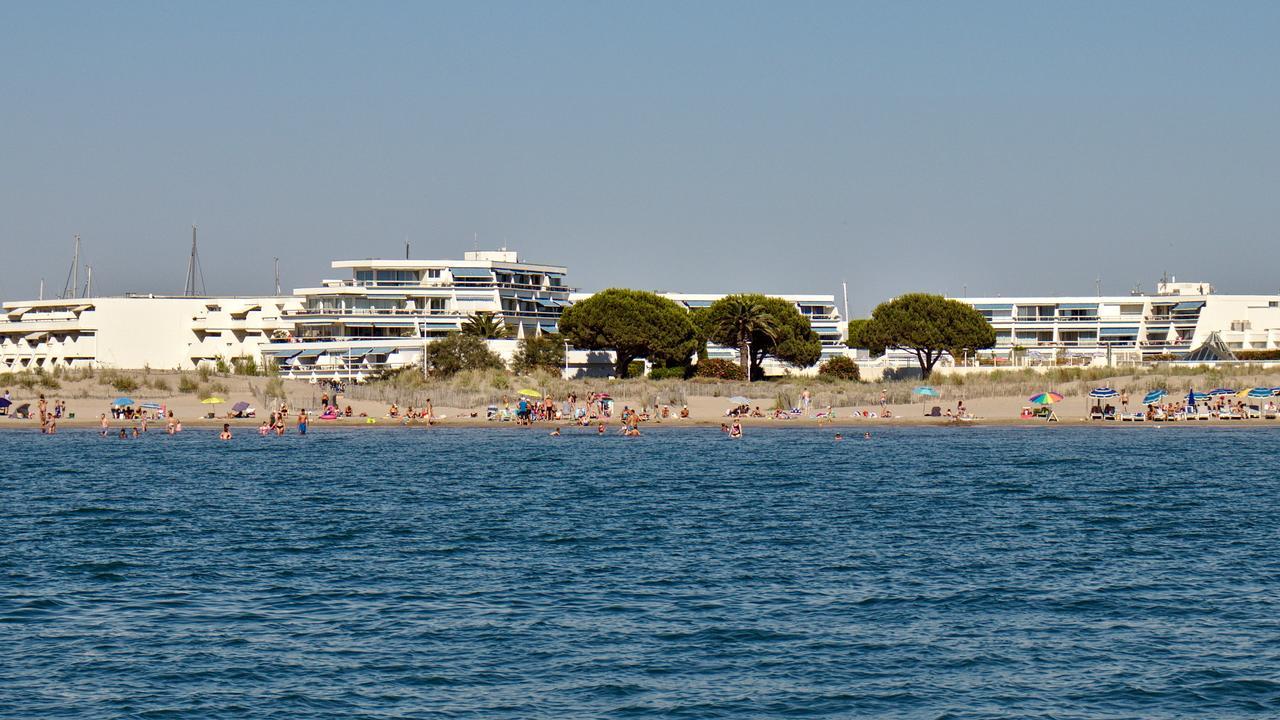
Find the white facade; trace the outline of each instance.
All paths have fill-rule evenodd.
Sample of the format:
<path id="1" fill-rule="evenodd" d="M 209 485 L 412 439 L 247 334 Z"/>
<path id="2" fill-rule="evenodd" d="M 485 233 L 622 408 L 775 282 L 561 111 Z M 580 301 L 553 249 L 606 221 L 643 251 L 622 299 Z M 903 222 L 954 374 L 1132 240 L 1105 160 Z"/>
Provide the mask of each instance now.
<path id="1" fill-rule="evenodd" d="M 1280 295 L 1218 295 L 1208 283 L 1160 283 L 1155 295 L 1055 297 L 1051 296 L 956 298 L 979 309 L 996 331 L 996 348 L 979 354 L 1000 364 L 1017 361 L 1014 354 L 1046 362 L 1114 362 L 1177 358 L 1200 345 L 1216 331 L 1233 351 L 1280 349 Z"/>
<path id="2" fill-rule="evenodd" d="M 203 362 L 210 363 L 240 357 L 258 358 L 274 333 L 281 333 L 292 325 L 284 318 L 289 310 L 302 308 L 298 300 L 287 297 L 241 298 L 212 298 L 145 296 L 126 296 L 6 302 L 0 315 L 0 369 L 15 371 L 64 367 L 190 369 Z"/>
<path id="3" fill-rule="evenodd" d="M 302 308 L 289 313 L 293 334 L 263 350 L 275 362 L 283 376 L 301 379 L 363 379 L 381 370 L 419 363 L 426 343 L 459 330 L 470 315 L 488 312 L 507 326 L 513 337 L 556 331 L 562 310 L 568 306 L 570 288 L 565 283 L 566 267 L 521 262 L 516 252 L 505 250 L 466 252 L 463 260 L 394 260 L 378 259 L 332 262 L 332 268 L 349 271 L 349 278 L 326 280 L 319 287 L 295 289 Z"/>

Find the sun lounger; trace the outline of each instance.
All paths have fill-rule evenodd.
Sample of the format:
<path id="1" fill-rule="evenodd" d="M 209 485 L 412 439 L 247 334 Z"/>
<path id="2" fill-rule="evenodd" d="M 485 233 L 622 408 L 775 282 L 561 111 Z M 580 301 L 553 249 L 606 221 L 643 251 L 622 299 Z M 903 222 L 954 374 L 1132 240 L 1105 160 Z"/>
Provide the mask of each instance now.
<path id="1" fill-rule="evenodd" d="M 1133 422 L 1145 422 L 1146 418 L 1145 413 L 1139 412 L 1135 412 L 1132 416 Z"/>
<path id="2" fill-rule="evenodd" d="M 1248 419 L 1262 419 L 1262 413 L 1260 409 L 1256 406 L 1249 406 L 1246 411 Z"/>
<path id="3" fill-rule="evenodd" d="M 1263 413 L 1263 419 L 1277 419 L 1278 415 L 1277 410 L 1273 409 L 1266 409 Z"/>

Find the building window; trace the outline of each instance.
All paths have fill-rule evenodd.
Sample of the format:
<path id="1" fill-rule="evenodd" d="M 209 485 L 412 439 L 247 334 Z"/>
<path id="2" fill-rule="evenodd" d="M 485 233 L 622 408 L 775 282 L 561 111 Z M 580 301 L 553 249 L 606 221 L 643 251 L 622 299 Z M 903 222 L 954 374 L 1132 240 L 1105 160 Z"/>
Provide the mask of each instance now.
<path id="1" fill-rule="evenodd" d="M 428 279 L 439 279 L 442 273 L 441 269 L 435 268 L 437 269 L 429 269 L 426 271 Z"/>

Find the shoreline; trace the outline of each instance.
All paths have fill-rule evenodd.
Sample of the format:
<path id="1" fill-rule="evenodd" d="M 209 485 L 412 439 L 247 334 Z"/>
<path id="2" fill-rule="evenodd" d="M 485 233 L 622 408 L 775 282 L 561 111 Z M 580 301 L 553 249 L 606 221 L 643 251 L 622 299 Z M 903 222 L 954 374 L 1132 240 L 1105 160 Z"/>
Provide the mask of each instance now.
<path id="1" fill-rule="evenodd" d="M 1280 428 L 1280 420 L 1222 420 L 1218 419 L 1169 421 L 1101 421 L 1084 418 L 1069 418 L 1054 422 L 1013 418 L 977 418 L 960 422 L 927 418 L 895 418 L 885 419 L 844 417 L 829 419 L 800 418 L 787 420 L 774 420 L 766 418 L 740 418 L 745 429 L 820 429 L 831 428 L 864 430 L 898 428 L 929 428 L 960 429 L 986 427 L 1011 428 L 1118 428 L 1179 427 Z M 553 428 L 593 430 L 599 421 L 583 426 L 567 421 L 541 421 L 529 426 L 522 426 L 510 421 L 492 421 L 479 418 L 445 418 L 430 425 L 419 421 L 405 423 L 389 418 L 354 418 L 337 421 L 318 421 L 313 418 L 308 425 L 308 433 L 338 430 L 423 430 L 465 428 L 474 429 L 549 430 Z M 682 420 L 646 421 L 641 424 L 641 430 L 720 428 L 721 423 L 731 423 L 733 418 L 715 419 L 691 418 Z M 216 429 L 226 424 L 239 431 L 255 430 L 263 423 L 261 418 L 237 419 L 199 419 L 183 420 L 184 428 Z M 39 420 L 8 420 L 0 419 L 0 431 L 25 431 L 39 434 Z M 58 431 L 69 430 L 98 429 L 99 420 L 75 419 L 58 421 Z M 110 421 L 109 432 L 136 427 L 136 422 Z M 165 432 L 164 422 L 151 421 L 148 432 Z M 606 427 L 615 428 L 621 426 L 615 417 L 605 422 Z M 286 424 L 288 434 L 297 434 L 296 422 Z"/>

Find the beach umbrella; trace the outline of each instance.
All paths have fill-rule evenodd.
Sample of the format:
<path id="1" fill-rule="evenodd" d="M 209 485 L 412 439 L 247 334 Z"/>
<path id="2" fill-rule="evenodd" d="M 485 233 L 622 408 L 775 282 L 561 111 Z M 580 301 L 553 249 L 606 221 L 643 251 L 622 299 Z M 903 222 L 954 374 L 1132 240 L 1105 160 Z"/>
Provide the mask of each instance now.
<path id="1" fill-rule="evenodd" d="M 1205 393 L 1198 393 L 1194 391 L 1190 391 L 1187 397 L 1188 403 L 1194 405 L 1207 400 L 1210 396 Z"/>
<path id="2" fill-rule="evenodd" d="M 1256 398 L 1254 399 L 1271 397 L 1273 393 L 1273 388 L 1265 387 L 1256 387 L 1244 392 L 1244 395 L 1250 398 Z"/>
<path id="3" fill-rule="evenodd" d="M 531 389 L 526 388 L 518 391 L 518 394 L 526 397 L 535 398 L 541 398 L 543 394 L 538 391 Z"/>
<path id="4" fill-rule="evenodd" d="M 7 398 L 0 397 L 0 408 L 6 408 L 12 406 L 12 401 Z"/>
<path id="5" fill-rule="evenodd" d="M 600 392 L 592 394 L 591 399 L 594 400 L 612 400 L 610 393 Z"/>
<path id="6" fill-rule="evenodd" d="M 232 406 L 232 412 L 242 412 L 246 410 L 250 407 L 249 403 L 245 401 L 239 401 Z"/>
<path id="7" fill-rule="evenodd" d="M 1119 393 L 1113 389 L 1108 387 L 1104 387 L 1100 388 L 1096 388 L 1089 393 L 1089 398 L 1106 399 L 1118 397 Z"/>
<path id="8" fill-rule="evenodd" d="M 124 397 L 120 397 L 113 400 L 113 405 L 120 407 L 133 405 L 135 402 L 132 398 Z"/>
<path id="9" fill-rule="evenodd" d="M 144 409 L 159 410 L 163 408 L 162 404 L 149 402 L 147 403 L 143 403 L 139 406 Z"/>
<path id="10" fill-rule="evenodd" d="M 1227 388 L 1217 388 L 1208 392 L 1207 395 L 1211 397 L 1234 395 L 1236 394 L 1236 390 Z"/>
<path id="11" fill-rule="evenodd" d="M 1046 405 L 1062 401 L 1064 396 L 1055 392 L 1047 391 L 1035 395 L 1028 399 L 1029 401 L 1036 404 Z"/>
<path id="12" fill-rule="evenodd" d="M 1166 390 L 1162 389 L 1158 389 L 1150 392 L 1145 395 L 1142 401 L 1144 405 L 1148 405 L 1159 402 L 1162 399 L 1168 394 Z"/>
<path id="13" fill-rule="evenodd" d="M 739 405 L 749 404 L 751 402 L 748 398 L 741 396 L 734 396 L 727 399 L 732 403 Z"/>
<path id="14" fill-rule="evenodd" d="M 220 404 L 226 401 L 217 397 L 209 397 L 201 400 L 201 404 Z"/>
<path id="15" fill-rule="evenodd" d="M 1271 387 L 1272 395 L 1275 396 L 1280 396 L 1280 387 L 1273 387 L 1272 389 Z"/>
<path id="16" fill-rule="evenodd" d="M 913 389 L 912 394 L 919 395 L 925 397 L 939 397 L 940 395 L 939 391 L 932 387 L 926 386 L 921 386 Z"/>

